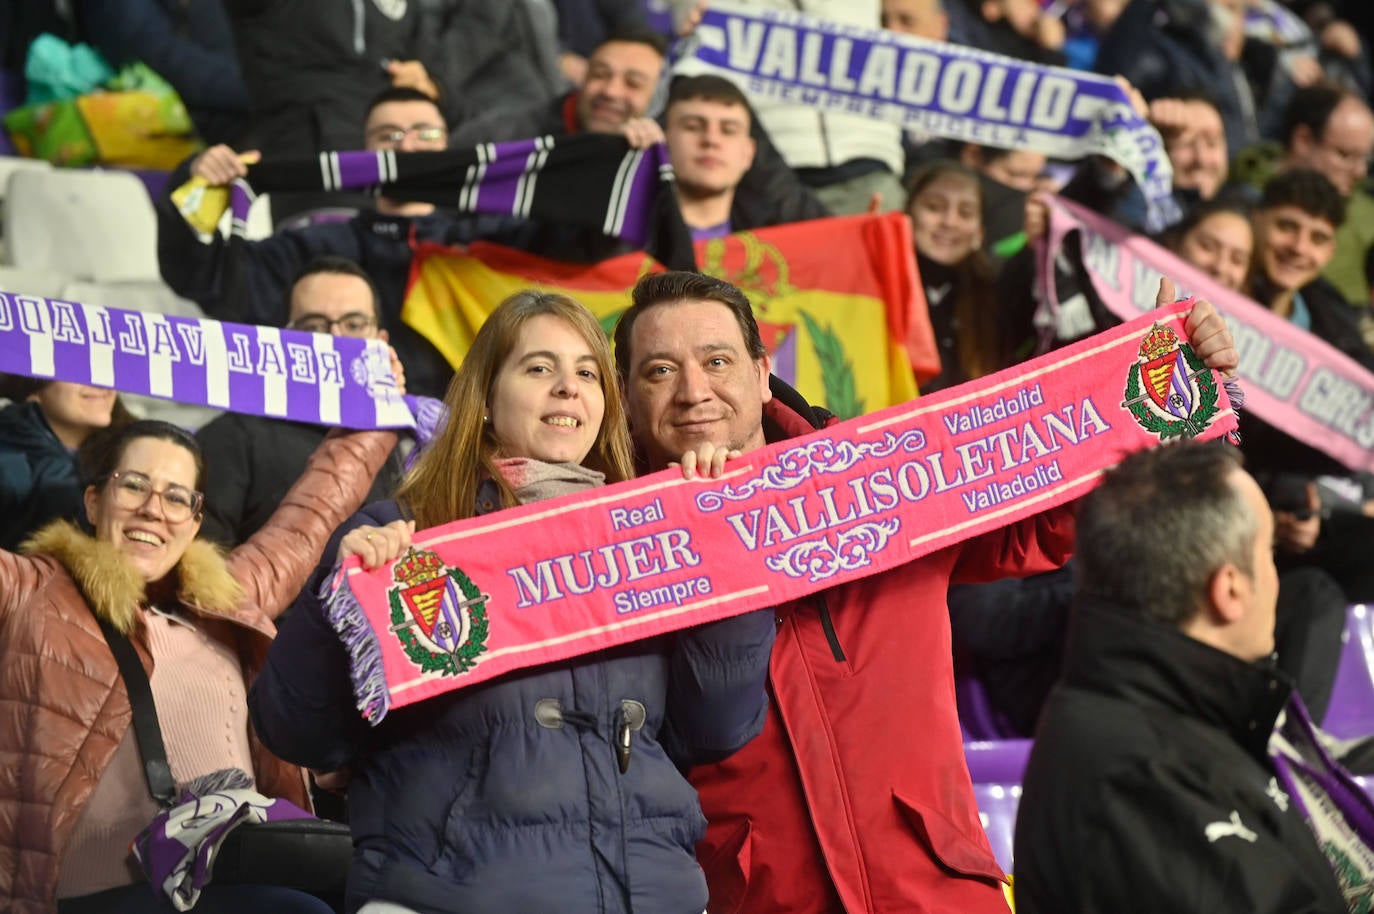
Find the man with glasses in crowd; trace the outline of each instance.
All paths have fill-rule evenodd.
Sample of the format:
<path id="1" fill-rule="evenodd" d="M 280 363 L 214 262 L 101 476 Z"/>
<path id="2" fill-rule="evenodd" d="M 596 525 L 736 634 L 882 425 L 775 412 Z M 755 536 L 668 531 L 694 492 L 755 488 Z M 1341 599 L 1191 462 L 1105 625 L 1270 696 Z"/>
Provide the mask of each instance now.
<path id="1" fill-rule="evenodd" d="M 434 204 L 376 198 L 374 209 L 360 211 L 351 219 L 284 230 L 258 242 L 218 236 L 202 239 L 183 219 L 168 194 L 158 201 L 160 270 L 165 281 L 178 294 L 195 301 L 213 319 L 281 327 L 286 321 L 287 289 L 309 260 L 326 254 L 352 261 L 376 284 L 380 321 L 392 329 L 392 342 L 409 371 L 410 392 L 441 398 L 453 369 L 433 345 L 399 320 L 411 262 L 410 241 L 450 244 L 470 241 L 484 222 L 435 210 Z M 390 88 L 372 99 L 362 135 L 367 150 L 442 151 L 448 147 L 448 128 L 441 111 L 429 96 L 410 88 Z M 222 145 L 205 150 L 173 173 L 167 187 L 176 188 L 193 174 L 218 187 L 246 175 L 246 164 L 256 160 L 256 152 L 243 154 Z"/>
<path id="2" fill-rule="evenodd" d="M 214 472 L 207 475 L 202 536 L 230 549 L 242 543 L 266 523 L 305 468 L 307 462 L 329 429 L 323 426 L 289 420 L 226 412 L 196 434 L 205 452 L 213 456 Z M 389 340 L 387 331 L 381 327 L 376 290 L 365 272 L 349 259 L 327 256 L 314 259 L 301 271 L 286 298 L 289 311 L 288 329 L 367 339 Z M 403 474 L 400 455 L 394 451 L 375 479 L 366 502 L 385 499 Z M 393 350 L 392 369 L 403 392 L 406 379 Z"/>

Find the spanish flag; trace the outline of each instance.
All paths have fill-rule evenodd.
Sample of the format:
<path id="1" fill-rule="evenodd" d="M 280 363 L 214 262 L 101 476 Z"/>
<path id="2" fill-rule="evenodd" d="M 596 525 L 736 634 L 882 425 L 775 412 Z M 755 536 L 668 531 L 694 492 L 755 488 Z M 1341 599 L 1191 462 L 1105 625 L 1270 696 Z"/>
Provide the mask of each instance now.
<path id="1" fill-rule="evenodd" d="M 916 382 L 938 373 L 939 364 L 922 290 L 917 278 L 909 222 L 900 214 L 825 219 L 770 228 L 697 243 L 696 255 L 701 271 L 736 285 L 748 295 L 774 363 L 774 373 L 843 419 L 912 399 L 917 393 Z M 609 336 L 628 301 L 628 293 L 640 276 L 663 267 L 640 252 L 589 265 L 556 262 L 480 241 L 465 248 L 422 245 L 417 248 L 401 319 L 431 341 L 456 369 L 488 312 L 510 294 L 530 286 L 571 296 L 597 315 Z"/>

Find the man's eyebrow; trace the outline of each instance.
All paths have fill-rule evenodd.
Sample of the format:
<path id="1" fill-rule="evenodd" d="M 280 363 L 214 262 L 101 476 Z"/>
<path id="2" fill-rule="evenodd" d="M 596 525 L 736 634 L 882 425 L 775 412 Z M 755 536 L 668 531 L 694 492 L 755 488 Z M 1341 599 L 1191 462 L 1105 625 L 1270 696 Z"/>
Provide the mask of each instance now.
<path id="1" fill-rule="evenodd" d="M 694 347 L 692 351 L 697 356 L 719 352 L 737 352 L 739 348 L 728 342 L 708 342 Z M 663 350 L 653 350 L 645 354 L 637 363 L 641 365 L 654 360 L 676 361 L 676 353 Z"/>

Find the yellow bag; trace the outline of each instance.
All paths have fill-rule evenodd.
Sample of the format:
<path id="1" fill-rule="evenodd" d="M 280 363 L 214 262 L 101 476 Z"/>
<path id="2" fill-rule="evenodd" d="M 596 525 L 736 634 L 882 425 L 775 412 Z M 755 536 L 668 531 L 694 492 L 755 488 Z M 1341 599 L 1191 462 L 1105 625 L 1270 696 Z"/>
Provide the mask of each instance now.
<path id="1" fill-rule="evenodd" d="M 77 98 L 76 103 L 95 144 L 99 162 L 107 165 L 170 170 L 203 146 L 194 136 L 190 120 L 180 99 L 174 95 L 159 95 L 143 90 L 88 93 Z"/>

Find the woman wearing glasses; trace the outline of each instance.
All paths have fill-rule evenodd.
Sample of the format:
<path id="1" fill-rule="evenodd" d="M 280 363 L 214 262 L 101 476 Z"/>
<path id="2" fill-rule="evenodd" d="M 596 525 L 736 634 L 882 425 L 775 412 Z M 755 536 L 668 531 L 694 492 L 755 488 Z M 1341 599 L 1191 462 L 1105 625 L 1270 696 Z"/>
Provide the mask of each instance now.
<path id="1" fill-rule="evenodd" d="M 221 769 L 237 768 L 252 776 L 256 791 L 309 807 L 303 772 L 268 754 L 249 727 L 245 689 L 260 667 L 275 632 L 272 621 L 295 597 L 333 529 L 356 508 L 396 439 L 393 433 L 372 432 L 330 435 L 269 523 L 245 544 L 227 555 L 196 538 L 201 524 L 205 465 L 196 440 L 177 426 L 145 419 L 114 430 L 92 456 L 93 480 L 83 493 L 90 533 L 65 520 L 51 523 L 24 545 L 25 556 L 0 550 L 0 742 L 5 749 L 0 788 L 0 855 L 7 861 L 0 882 L 0 909 L 10 911 L 172 912 L 172 906 L 144 883 L 129 853 L 130 842 L 158 813 L 140 761 L 126 686 L 97 619 L 107 620 L 130 639 L 147 671 L 172 773 L 178 786 Z M 196 911 L 326 912 L 330 907 L 307 895 L 268 887 L 211 885 Z"/>

